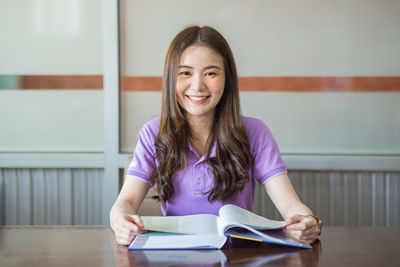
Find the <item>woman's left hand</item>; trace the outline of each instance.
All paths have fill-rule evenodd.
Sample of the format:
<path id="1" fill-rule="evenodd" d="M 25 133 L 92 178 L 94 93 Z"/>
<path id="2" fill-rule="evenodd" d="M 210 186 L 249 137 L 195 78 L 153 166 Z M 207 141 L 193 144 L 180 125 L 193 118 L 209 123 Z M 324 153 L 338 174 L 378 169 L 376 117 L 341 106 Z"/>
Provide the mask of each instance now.
<path id="1" fill-rule="evenodd" d="M 316 241 L 321 232 L 321 227 L 315 218 L 311 216 L 305 215 L 294 215 L 289 218 L 286 222 L 287 226 L 282 230 L 286 231 L 284 232 L 294 239 L 301 242 L 312 243 Z"/>

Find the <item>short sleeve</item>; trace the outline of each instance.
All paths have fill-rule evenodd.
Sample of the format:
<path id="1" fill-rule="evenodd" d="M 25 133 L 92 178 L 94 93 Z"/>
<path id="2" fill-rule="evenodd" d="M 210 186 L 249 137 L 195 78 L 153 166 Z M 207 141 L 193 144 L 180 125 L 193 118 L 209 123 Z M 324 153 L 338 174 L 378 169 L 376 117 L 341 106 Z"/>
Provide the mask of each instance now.
<path id="1" fill-rule="evenodd" d="M 280 153 L 279 148 L 271 132 L 264 122 L 260 120 L 256 119 L 250 118 L 251 121 L 247 123 L 246 128 L 247 127 L 250 144 L 251 151 L 254 161 L 252 172 L 253 177 L 261 184 L 263 184 L 270 178 L 283 173 L 287 173 L 287 170 Z"/>
<path id="2" fill-rule="evenodd" d="M 146 182 L 154 171 L 155 169 L 154 157 L 155 159 L 155 142 L 158 132 L 159 120 L 153 120 L 143 126 L 139 133 L 138 137 L 138 141 L 134 151 L 133 158 L 127 170 L 127 176 L 134 176 L 139 178 Z"/>

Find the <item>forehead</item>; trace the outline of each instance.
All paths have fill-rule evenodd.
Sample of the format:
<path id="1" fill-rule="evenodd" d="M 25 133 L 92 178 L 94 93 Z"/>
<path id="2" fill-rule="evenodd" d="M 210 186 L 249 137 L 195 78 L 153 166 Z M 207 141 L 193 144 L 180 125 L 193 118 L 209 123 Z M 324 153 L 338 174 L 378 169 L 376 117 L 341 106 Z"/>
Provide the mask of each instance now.
<path id="1" fill-rule="evenodd" d="M 180 58 L 179 64 L 181 65 L 196 66 L 200 66 L 215 65 L 221 67 L 223 67 L 223 57 L 212 49 L 206 46 L 202 45 L 193 45 L 185 49 Z"/>

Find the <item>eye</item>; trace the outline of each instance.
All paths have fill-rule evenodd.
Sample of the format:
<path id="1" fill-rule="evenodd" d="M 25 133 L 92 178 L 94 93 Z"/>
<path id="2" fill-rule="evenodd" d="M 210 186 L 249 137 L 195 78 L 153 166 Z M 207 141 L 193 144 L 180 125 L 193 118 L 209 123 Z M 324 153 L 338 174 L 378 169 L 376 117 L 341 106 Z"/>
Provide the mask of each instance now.
<path id="1" fill-rule="evenodd" d="M 189 71 L 183 71 L 178 74 L 180 75 L 186 76 L 190 75 L 190 72 Z"/>
<path id="2" fill-rule="evenodd" d="M 204 75 L 207 76 L 215 76 L 218 75 L 214 72 L 208 72 Z"/>

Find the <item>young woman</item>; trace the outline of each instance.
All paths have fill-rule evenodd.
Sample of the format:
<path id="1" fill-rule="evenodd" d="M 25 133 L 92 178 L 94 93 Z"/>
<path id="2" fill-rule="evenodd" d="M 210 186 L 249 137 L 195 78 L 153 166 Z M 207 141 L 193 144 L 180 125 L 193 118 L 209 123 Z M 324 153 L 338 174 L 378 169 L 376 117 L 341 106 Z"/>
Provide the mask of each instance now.
<path id="1" fill-rule="evenodd" d="M 184 215 L 205 213 L 217 214 L 220 207 L 226 204 L 234 204 L 251 211 L 254 198 L 255 182 L 262 184 L 284 219 L 291 224 L 285 228 L 286 233 L 297 240 L 310 243 L 316 240 L 321 230 L 321 222 L 299 199 L 290 182 L 276 142 L 266 125 L 258 119 L 241 116 L 236 68 L 231 50 L 225 39 L 214 28 L 193 26 L 185 29 L 178 34 L 171 43 L 167 53 L 164 70 L 161 118 L 150 121 L 141 129 L 133 159 L 128 169 L 125 182 L 117 199 L 110 212 L 110 222 L 118 243 L 128 245 L 143 226 L 142 220 L 136 213 L 150 187 L 155 185 L 164 215 Z"/>

